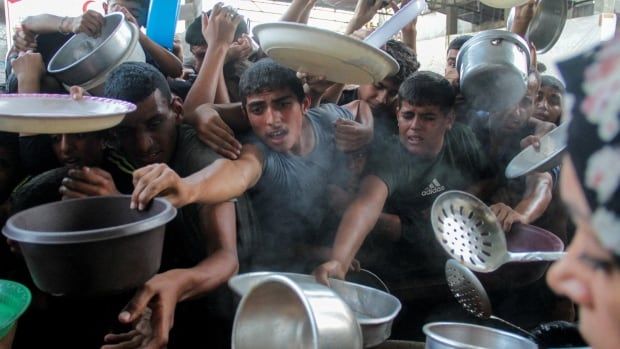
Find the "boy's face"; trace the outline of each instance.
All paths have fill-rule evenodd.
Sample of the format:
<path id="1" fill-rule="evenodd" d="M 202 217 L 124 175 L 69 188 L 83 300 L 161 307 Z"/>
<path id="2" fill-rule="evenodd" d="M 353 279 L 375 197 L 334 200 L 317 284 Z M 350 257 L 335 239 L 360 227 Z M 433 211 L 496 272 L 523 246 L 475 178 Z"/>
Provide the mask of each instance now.
<path id="1" fill-rule="evenodd" d="M 108 10 L 113 12 L 115 5 L 125 7 L 134 17 L 142 28 L 146 26 L 148 7 L 144 1 L 136 0 L 108 0 Z"/>
<path id="2" fill-rule="evenodd" d="M 393 81 L 389 79 L 385 79 L 380 82 L 375 84 L 361 85 L 358 89 L 358 96 L 360 100 L 363 100 L 369 104 L 373 108 L 388 106 L 393 106 L 393 104 L 396 100 L 399 86 Z"/>
<path id="3" fill-rule="evenodd" d="M 397 113 L 400 142 L 410 154 L 426 158 L 434 158 L 441 150 L 443 146 L 445 133 L 451 128 L 454 120 L 452 115 L 446 115 L 439 106 L 433 105 L 412 105 L 407 101 L 402 101 Z"/>
<path id="4" fill-rule="evenodd" d="M 254 132 L 260 139 L 272 149 L 276 151 L 286 153 L 291 151 L 295 152 L 299 146 L 302 132 L 302 124 L 304 115 L 309 106 L 309 101 L 307 97 L 300 103 L 295 95 L 289 88 L 272 91 L 266 91 L 251 95 L 246 98 L 245 111 Z"/>
<path id="5" fill-rule="evenodd" d="M 517 105 L 503 111 L 490 113 L 490 125 L 493 137 L 509 136 L 520 132 L 527 125 L 529 118 L 534 115 L 535 99 L 540 86 L 540 83 L 533 74 L 532 74 L 528 80 L 527 91 L 525 95 Z"/>
<path id="6" fill-rule="evenodd" d="M 176 127 L 181 120 L 181 108 L 176 97 L 170 103 L 157 89 L 156 91 L 144 100 L 138 103 L 136 111 L 126 115 L 124 119 L 116 130 L 122 149 L 136 166 L 141 167 L 155 163 L 168 163 L 172 158 L 175 150 L 177 134 Z"/>
<path id="7" fill-rule="evenodd" d="M 53 151 L 60 162 L 69 167 L 92 166 L 99 166 L 103 159 L 103 146 L 104 142 L 101 134 L 94 132 L 88 133 L 64 134 L 55 134 L 51 136 Z"/>
<path id="8" fill-rule="evenodd" d="M 555 124 L 559 124 L 562 112 L 562 93 L 556 88 L 552 86 L 542 86 L 539 91 L 535 102 L 536 106 L 534 117 L 544 121 L 550 122 Z"/>

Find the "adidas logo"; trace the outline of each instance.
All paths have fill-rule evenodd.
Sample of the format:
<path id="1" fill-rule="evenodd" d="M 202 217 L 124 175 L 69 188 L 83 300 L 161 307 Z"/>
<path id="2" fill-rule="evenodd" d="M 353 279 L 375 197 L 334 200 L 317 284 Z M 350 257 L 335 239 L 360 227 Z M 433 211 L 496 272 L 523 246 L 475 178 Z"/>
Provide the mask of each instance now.
<path id="1" fill-rule="evenodd" d="M 436 178 L 422 191 L 422 196 L 426 196 L 438 193 L 438 192 L 445 191 L 445 186 L 441 185 Z"/>

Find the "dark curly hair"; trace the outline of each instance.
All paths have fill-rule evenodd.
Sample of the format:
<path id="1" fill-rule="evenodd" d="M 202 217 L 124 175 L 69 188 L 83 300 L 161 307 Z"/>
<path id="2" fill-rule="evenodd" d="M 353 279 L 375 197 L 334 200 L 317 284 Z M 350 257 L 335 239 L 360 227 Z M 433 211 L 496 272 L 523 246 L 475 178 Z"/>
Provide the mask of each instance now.
<path id="1" fill-rule="evenodd" d="M 387 78 L 392 81 L 398 86 L 403 83 L 406 79 L 414 73 L 420 68 L 420 64 L 417 59 L 417 55 L 413 51 L 413 50 L 400 41 L 390 40 L 386 44 L 384 51 L 386 52 L 396 60 L 400 67 L 398 72 L 394 75 Z"/>

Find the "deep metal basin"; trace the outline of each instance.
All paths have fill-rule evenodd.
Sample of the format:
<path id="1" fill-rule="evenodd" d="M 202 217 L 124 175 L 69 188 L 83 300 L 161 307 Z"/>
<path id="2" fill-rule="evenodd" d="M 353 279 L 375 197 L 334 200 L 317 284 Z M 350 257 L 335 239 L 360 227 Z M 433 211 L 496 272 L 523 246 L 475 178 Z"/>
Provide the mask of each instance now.
<path id="1" fill-rule="evenodd" d="M 76 34 L 61 47 L 52 58 L 48 65 L 48 72 L 57 76 L 60 81 L 67 85 L 81 85 L 93 79 L 111 67 L 119 63 L 129 50 L 132 50 L 137 41 L 132 40 L 134 34 L 133 25 L 127 21 L 122 13 L 115 12 L 104 16 L 105 23 L 100 36 L 95 38 L 82 33 Z"/>
<path id="2" fill-rule="evenodd" d="M 372 347 L 380 344 L 389 338 L 393 321 L 401 309 L 401 303 L 397 298 L 383 291 L 353 283 L 330 278 L 330 287 L 353 311 L 362 330 L 365 348 Z M 230 288 L 239 295 L 243 296 L 268 277 L 275 275 L 284 276 L 297 283 L 305 283 L 318 284 L 313 276 L 309 275 L 292 273 L 255 272 L 237 275 L 230 279 L 228 283 Z"/>
<path id="3" fill-rule="evenodd" d="M 527 30 L 526 37 L 533 42 L 538 53 L 542 54 L 548 52 L 555 44 L 561 35 L 566 23 L 568 12 L 568 2 L 565 0 L 539 0 L 536 10 L 530 23 Z M 507 20 L 507 28 L 511 29 L 516 13 L 516 8 L 512 8 Z"/>
<path id="4" fill-rule="evenodd" d="M 476 109 L 487 111 L 501 111 L 514 106 L 522 99 L 527 90 L 527 81 L 530 64 L 530 53 L 527 43 L 517 35 L 503 30 L 487 30 L 476 35 L 464 44 L 457 57 L 457 66 L 460 76 L 460 87 L 468 102 Z"/>
<path id="5" fill-rule="evenodd" d="M 146 211 L 129 210 L 130 196 L 108 196 L 69 200 L 42 205 L 21 212 L 9 218 L 2 232 L 7 238 L 17 241 L 24 257 L 28 268 L 36 286 L 46 292 L 57 295 L 78 295 L 82 296 L 120 292 L 140 286 L 157 272 L 160 266 L 165 226 L 176 214 L 176 209 L 164 199 L 155 199 Z"/>
<path id="6" fill-rule="evenodd" d="M 242 298 L 235 316 L 232 337 L 232 349 L 239 349 L 352 349 L 362 348 L 362 334 L 354 315 L 347 305 L 328 287 L 312 282 L 295 282 L 288 278 L 280 275 L 270 275 L 259 282 Z"/>
<path id="7" fill-rule="evenodd" d="M 537 344 L 523 337 L 507 332 L 487 327 L 463 323 L 439 322 L 426 324 L 422 329 L 426 335 L 426 349 L 497 349 L 501 348 L 520 349 L 538 349 Z"/>

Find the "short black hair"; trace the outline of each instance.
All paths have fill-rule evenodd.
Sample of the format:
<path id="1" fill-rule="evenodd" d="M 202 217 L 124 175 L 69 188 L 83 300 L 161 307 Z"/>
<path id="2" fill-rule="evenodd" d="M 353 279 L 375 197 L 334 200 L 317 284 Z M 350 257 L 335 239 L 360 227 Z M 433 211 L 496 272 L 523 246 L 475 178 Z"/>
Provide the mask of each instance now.
<path id="1" fill-rule="evenodd" d="M 430 71 L 418 71 L 402 83 L 399 89 L 399 106 L 404 100 L 412 105 L 429 106 L 439 106 L 442 111 L 446 114 L 453 108 L 455 101 L 455 92 L 450 82 L 441 75 Z"/>
<path id="2" fill-rule="evenodd" d="M 398 86 L 421 67 L 419 62 L 418 62 L 416 54 L 410 48 L 400 41 L 392 40 L 388 40 L 384 50 L 398 62 L 399 66 L 399 70 L 395 75 L 387 77 L 389 79 L 393 81 Z"/>
<path id="3" fill-rule="evenodd" d="M 471 35 L 463 35 L 453 39 L 449 44 L 447 51 L 452 50 L 450 49 L 460 50 L 463 45 L 470 39 L 474 36 Z"/>
<path id="4" fill-rule="evenodd" d="M 541 87 L 546 86 L 548 86 L 554 88 L 560 92 L 562 94 L 566 93 L 565 92 L 565 85 L 558 79 L 550 75 L 542 75 L 540 81 L 541 79 Z"/>
<path id="5" fill-rule="evenodd" d="M 160 71 L 150 64 L 141 62 L 124 62 L 112 71 L 105 82 L 104 97 L 122 100 L 133 103 L 138 103 L 143 101 L 156 91 L 154 90 L 159 90 L 163 97 L 170 101 L 172 100 L 171 91 L 166 79 Z"/>
<path id="6" fill-rule="evenodd" d="M 189 45 L 196 46 L 201 46 L 208 45 L 202 33 L 202 16 L 197 16 L 193 21 L 188 27 L 185 34 L 185 40 Z M 248 28 L 246 23 L 243 19 L 238 25 L 235 32 L 233 40 L 237 40 L 243 34 L 248 34 Z M 212 11 L 210 10 L 205 14 L 209 17 Z"/>
<path id="7" fill-rule="evenodd" d="M 305 96 L 301 80 L 297 78 L 296 72 L 277 63 L 269 58 L 265 58 L 258 61 L 249 67 L 242 75 L 239 82 L 239 93 L 242 104 L 245 106 L 247 97 L 251 95 L 267 91 L 272 91 L 284 89 L 290 89 L 295 95 L 301 104 Z"/>

